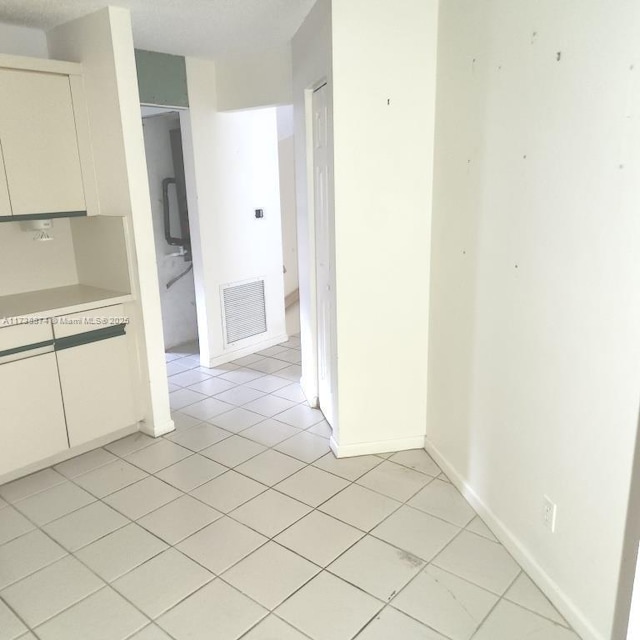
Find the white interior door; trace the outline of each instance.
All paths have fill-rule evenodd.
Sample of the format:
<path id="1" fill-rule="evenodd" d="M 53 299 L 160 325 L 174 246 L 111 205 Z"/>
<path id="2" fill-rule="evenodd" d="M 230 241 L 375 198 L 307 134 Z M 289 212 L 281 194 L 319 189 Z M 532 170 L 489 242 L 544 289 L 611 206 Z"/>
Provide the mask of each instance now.
<path id="1" fill-rule="evenodd" d="M 335 431 L 337 414 L 336 369 L 337 348 L 336 333 L 334 256 L 334 223 L 332 205 L 332 158 L 329 133 L 331 125 L 327 84 L 314 91 L 312 104 L 313 120 L 314 203 L 316 250 L 317 326 L 318 362 L 318 393 L 320 407 L 329 423 Z"/>

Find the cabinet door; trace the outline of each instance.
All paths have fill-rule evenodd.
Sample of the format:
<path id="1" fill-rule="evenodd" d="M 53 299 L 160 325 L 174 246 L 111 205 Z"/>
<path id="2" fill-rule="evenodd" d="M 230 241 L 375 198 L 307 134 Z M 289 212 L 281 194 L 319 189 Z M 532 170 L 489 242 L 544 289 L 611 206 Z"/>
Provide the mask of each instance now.
<path id="1" fill-rule="evenodd" d="M 0 365 L 0 434 L 2 441 L 0 448 L 0 475 L 11 472 L 68 449 L 67 435 L 55 357 L 53 352 Z"/>
<path id="2" fill-rule="evenodd" d="M 5 69 L 0 69 L 0 136 L 13 215 L 82 211 L 86 210 L 74 115 L 68 76 L 55 74 Z"/>
<path id="3" fill-rule="evenodd" d="M 124 335 L 57 351 L 57 356 L 70 444 L 72 447 L 95 439 L 132 425 L 136 422 L 134 408 L 127 341 Z"/>

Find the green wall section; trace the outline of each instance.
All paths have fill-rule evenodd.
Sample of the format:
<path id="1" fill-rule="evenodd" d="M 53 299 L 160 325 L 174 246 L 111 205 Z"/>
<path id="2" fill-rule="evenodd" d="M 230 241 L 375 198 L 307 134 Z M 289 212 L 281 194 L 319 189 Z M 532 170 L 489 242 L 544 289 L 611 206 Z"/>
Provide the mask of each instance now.
<path id="1" fill-rule="evenodd" d="M 136 49 L 135 52 L 140 100 L 142 104 L 146 104 L 177 107 L 189 107 L 188 100 L 185 61 L 184 57 L 167 54 Z"/>

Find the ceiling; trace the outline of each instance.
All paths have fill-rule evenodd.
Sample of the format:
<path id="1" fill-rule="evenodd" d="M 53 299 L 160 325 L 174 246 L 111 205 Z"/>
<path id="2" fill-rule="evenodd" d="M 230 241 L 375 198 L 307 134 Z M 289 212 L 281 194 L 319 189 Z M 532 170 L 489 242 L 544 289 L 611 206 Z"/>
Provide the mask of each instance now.
<path id="1" fill-rule="evenodd" d="M 95 11 L 109 4 L 129 8 L 131 12 L 135 46 L 142 49 L 190 56 L 210 58 L 238 53 L 257 52 L 277 47 L 289 41 L 313 6 L 316 0 L 113 0 L 0 0 L 0 21 L 45 30 Z"/>

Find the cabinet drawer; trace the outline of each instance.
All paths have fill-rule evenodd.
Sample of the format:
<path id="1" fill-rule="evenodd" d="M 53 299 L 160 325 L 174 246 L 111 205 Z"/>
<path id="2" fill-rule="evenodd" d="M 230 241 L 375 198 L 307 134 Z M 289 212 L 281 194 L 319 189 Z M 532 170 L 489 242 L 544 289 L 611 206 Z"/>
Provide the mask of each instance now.
<path id="1" fill-rule="evenodd" d="M 41 323 L 35 324 L 20 324 L 8 326 L 0 328 L 0 363 L 20 357 L 28 357 L 44 349 L 52 350 L 53 341 L 53 337 L 51 325 L 47 320 Z M 32 354 L 28 353 L 31 351 L 35 352 Z"/>
<path id="2" fill-rule="evenodd" d="M 84 312 L 57 317 L 53 319 L 53 329 L 56 339 L 64 338 L 118 326 L 127 323 L 123 304 L 118 304 L 91 310 Z"/>

